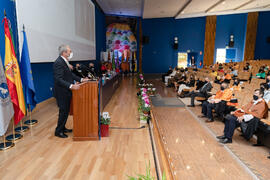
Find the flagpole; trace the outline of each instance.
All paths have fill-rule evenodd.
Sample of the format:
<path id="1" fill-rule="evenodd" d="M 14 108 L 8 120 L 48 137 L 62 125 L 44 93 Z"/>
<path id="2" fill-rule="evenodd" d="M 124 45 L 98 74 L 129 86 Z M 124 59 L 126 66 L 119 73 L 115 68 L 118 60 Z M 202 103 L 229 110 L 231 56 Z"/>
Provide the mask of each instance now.
<path id="1" fill-rule="evenodd" d="M 15 124 L 14 120 L 14 116 L 12 119 L 13 123 L 13 130 L 12 128 L 13 133 L 7 136 L 6 139 L 8 141 L 12 141 L 13 143 L 17 140 L 21 139 L 21 138 L 24 136 L 18 133 L 15 133 L 15 129 L 14 124 Z"/>
<path id="2" fill-rule="evenodd" d="M 4 133 L 3 138 L 3 143 L 0 143 L 0 151 L 4 151 L 11 148 L 15 145 L 13 142 L 6 142 L 6 138 Z"/>
<path id="3" fill-rule="evenodd" d="M 32 120 L 32 116 L 30 104 L 29 105 L 28 109 L 29 115 L 29 120 L 25 121 L 24 124 L 32 126 L 36 125 L 38 122 L 38 120 Z"/>

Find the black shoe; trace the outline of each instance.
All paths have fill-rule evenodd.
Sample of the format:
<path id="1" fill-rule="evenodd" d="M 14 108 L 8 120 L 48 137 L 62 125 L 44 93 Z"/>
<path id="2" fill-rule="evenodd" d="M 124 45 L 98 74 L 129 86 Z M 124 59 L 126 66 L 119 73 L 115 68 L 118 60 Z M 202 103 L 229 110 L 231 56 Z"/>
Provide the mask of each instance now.
<path id="1" fill-rule="evenodd" d="M 186 107 L 195 107 L 195 105 L 189 105 Z"/>
<path id="2" fill-rule="evenodd" d="M 260 143 L 255 143 L 257 144 L 253 144 L 252 146 L 257 146 L 255 147 L 262 146 L 264 145 Z"/>
<path id="3" fill-rule="evenodd" d="M 208 116 L 202 115 L 197 116 L 200 118 L 206 118 Z"/>
<path id="4" fill-rule="evenodd" d="M 220 139 L 225 139 L 226 138 L 223 134 L 222 136 L 218 136 L 215 138 Z"/>
<path id="5" fill-rule="evenodd" d="M 64 131 L 64 133 L 71 133 L 72 131 L 72 129 L 69 129 L 65 128 Z"/>
<path id="6" fill-rule="evenodd" d="M 55 132 L 55 136 L 62 138 L 67 138 L 68 136 L 62 132 L 60 133 Z"/>
<path id="7" fill-rule="evenodd" d="M 214 122 L 214 120 L 212 119 L 208 119 L 204 122 L 209 123 Z"/>
<path id="8" fill-rule="evenodd" d="M 227 138 L 223 139 L 222 139 L 218 142 L 225 144 L 232 143 L 232 140 Z"/>

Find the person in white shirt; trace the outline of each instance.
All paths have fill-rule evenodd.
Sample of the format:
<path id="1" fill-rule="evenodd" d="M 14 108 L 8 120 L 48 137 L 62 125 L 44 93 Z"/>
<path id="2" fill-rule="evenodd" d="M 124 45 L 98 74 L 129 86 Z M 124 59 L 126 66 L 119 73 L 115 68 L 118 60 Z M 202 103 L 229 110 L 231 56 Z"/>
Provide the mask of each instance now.
<path id="1" fill-rule="evenodd" d="M 267 104 L 268 104 L 268 103 L 270 100 L 270 92 L 268 84 L 264 83 L 262 83 L 260 84 L 260 88 L 263 92 L 264 90 L 264 94 L 263 98 Z"/>
<path id="2" fill-rule="evenodd" d="M 174 71 L 168 76 L 165 76 L 165 84 L 167 87 L 169 79 L 175 76 L 177 72 L 177 68 L 176 67 L 172 70 Z"/>

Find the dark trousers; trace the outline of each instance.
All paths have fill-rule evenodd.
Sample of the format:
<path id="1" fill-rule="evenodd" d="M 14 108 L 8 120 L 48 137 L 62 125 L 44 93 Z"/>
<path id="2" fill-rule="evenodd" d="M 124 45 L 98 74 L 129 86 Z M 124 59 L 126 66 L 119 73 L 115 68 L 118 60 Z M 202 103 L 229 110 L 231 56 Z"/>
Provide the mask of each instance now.
<path id="1" fill-rule="evenodd" d="M 59 113 L 57 126 L 55 131 L 57 132 L 55 133 L 60 133 L 64 132 L 65 127 L 67 119 L 69 114 L 70 108 L 71 96 L 69 99 L 68 97 L 64 99 L 63 102 L 62 101 L 60 106 L 58 102 L 59 109 Z"/>
<path id="2" fill-rule="evenodd" d="M 209 103 L 208 101 L 204 101 L 202 105 L 202 113 L 206 116 L 207 116 L 208 119 L 213 120 L 212 110 L 215 109 L 216 105 L 215 103 Z"/>
<path id="3" fill-rule="evenodd" d="M 205 97 L 205 95 L 203 93 L 197 92 L 192 91 L 190 94 L 191 100 L 191 105 L 194 105 L 194 101 L 195 97 Z"/>
<path id="4" fill-rule="evenodd" d="M 232 139 L 234 132 L 235 129 L 240 126 L 239 120 L 238 122 L 237 119 L 239 119 L 235 116 L 230 114 L 226 116 L 225 119 L 225 123 L 224 134 L 226 138 L 231 139 Z"/>

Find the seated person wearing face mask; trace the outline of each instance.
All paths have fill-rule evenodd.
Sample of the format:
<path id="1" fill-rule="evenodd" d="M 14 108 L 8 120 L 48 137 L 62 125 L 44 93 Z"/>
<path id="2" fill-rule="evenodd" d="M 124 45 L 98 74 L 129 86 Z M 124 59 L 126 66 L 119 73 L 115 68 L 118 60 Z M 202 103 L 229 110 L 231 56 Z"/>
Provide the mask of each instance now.
<path id="1" fill-rule="evenodd" d="M 266 103 L 263 99 L 264 92 L 259 89 L 255 89 L 253 97 L 253 100 L 251 101 L 240 109 L 236 110 L 237 111 L 232 112 L 225 117 L 225 122 L 224 135 L 220 136 L 217 137 L 221 143 L 225 144 L 228 143 L 232 143 L 232 139 L 234 132 L 235 129 L 241 125 L 242 133 L 243 131 L 243 136 L 248 140 L 251 138 L 256 130 L 258 123 L 261 118 L 267 118 L 268 114 L 268 107 Z M 242 127 L 246 126 L 246 128 L 245 129 Z M 243 123 L 242 125 L 240 124 Z"/>
<path id="2" fill-rule="evenodd" d="M 232 86 L 231 87 L 230 86 L 231 90 L 236 91 L 241 91 L 241 85 L 239 79 L 234 79 Z"/>
<path id="3" fill-rule="evenodd" d="M 89 70 L 92 75 L 96 77 L 97 77 L 97 73 L 95 72 L 95 68 L 93 63 L 89 63 Z"/>
<path id="4" fill-rule="evenodd" d="M 265 83 L 261 83 L 260 86 L 261 91 L 265 92 L 264 93 L 263 99 L 264 99 L 267 104 L 268 104 L 268 103 L 270 100 L 270 93 L 269 86 Z"/>
<path id="5" fill-rule="evenodd" d="M 190 107 L 195 107 L 194 101 L 195 99 L 195 97 L 201 97 L 208 98 L 208 94 L 211 90 L 213 88 L 212 83 L 208 77 L 205 78 L 205 82 L 204 84 L 199 90 L 193 91 L 189 93 L 186 95 L 184 96 L 187 97 L 191 97 L 191 104 L 187 106 Z"/>
<path id="6" fill-rule="evenodd" d="M 81 66 L 81 65 L 77 63 L 75 66 L 75 68 L 73 68 L 72 72 L 76 75 L 82 78 L 85 77 L 85 76 L 82 71 Z"/>
<path id="7" fill-rule="evenodd" d="M 223 116 L 223 114 L 225 111 L 225 107 L 227 102 L 231 100 L 233 94 L 231 89 L 229 88 L 227 83 L 222 83 L 220 89 L 216 94 L 207 99 L 209 100 L 203 102 L 202 107 L 202 114 L 204 115 L 199 117 L 206 117 L 209 119 L 205 121 L 208 122 L 212 122 L 214 121 L 212 113 L 212 110 L 215 109 L 218 116 Z"/>

